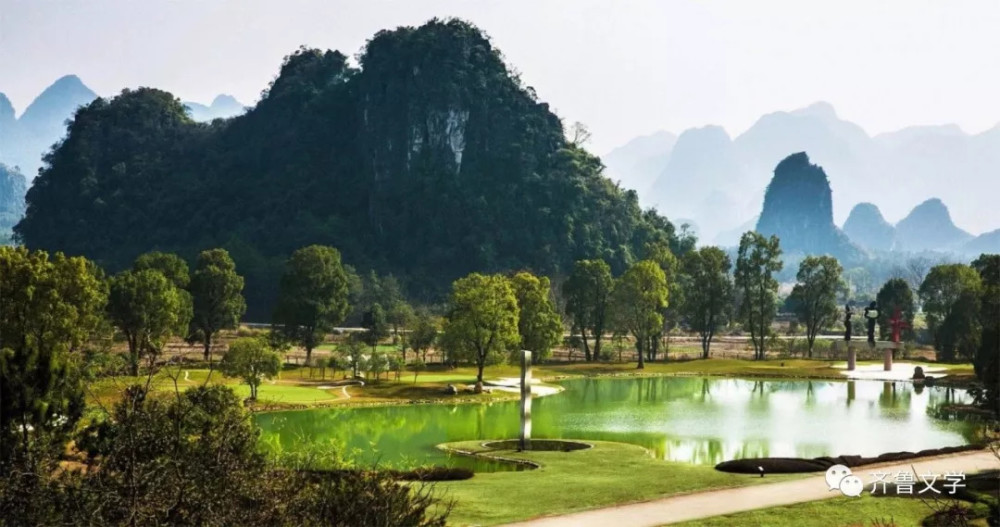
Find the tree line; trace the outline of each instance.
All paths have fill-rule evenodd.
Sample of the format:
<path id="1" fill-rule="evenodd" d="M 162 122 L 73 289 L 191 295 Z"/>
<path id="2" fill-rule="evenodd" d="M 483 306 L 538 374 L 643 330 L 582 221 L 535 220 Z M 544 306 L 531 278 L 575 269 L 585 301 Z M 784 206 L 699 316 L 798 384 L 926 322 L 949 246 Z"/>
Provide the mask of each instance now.
<path id="1" fill-rule="evenodd" d="M 183 261 L 172 254 L 152 253 L 139 257 L 131 268 L 108 278 L 98 266 L 84 258 L 28 250 L 23 247 L 0 247 L 0 525 L 142 526 L 147 525 L 221 525 L 248 524 L 272 526 L 313 525 L 444 526 L 448 505 L 432 510 L 436 500 L 425 490 L 401 483 L 386 473 L 369 470 L 318 471 L 327 459 L 308 457 L 276 459 L 264 455 L 258 447 L 259 431 L 237 396 L 229 387 L 202 385 L 185 390 L 153 391 L 155 367 L 115 391 L 116 402 L 109 407 L 96 398 L 97 412 L 84 420 L 84 393 L 101 372 L 112 326 L 128 342 L 128 367 L 133 373 L 142 361 L 155 357 L 171 334 L 197 333 L 210 354 L 212 335 L 236 323 L 243 311 L 242 282 L 225 251 L 204 251 L 190 274 Z M 232 347 L 222 363 L 240 362 L 263 351 L 258 341 L 239 340 Z"/>

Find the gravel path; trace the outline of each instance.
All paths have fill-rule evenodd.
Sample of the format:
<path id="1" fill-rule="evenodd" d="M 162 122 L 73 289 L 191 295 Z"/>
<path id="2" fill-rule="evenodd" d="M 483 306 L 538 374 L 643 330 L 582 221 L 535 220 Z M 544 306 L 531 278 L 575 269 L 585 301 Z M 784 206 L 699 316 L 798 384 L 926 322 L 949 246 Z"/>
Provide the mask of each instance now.
<path id="1" fill-rule="evenodd" d="M 663 498 L 651 501 L 592 510 L 560 516 L 540 518 L 508 525 L 522 527 L 651 527 L 733 513 L 837 497 L 843 495 L 838 491 L 828 491 L 823 474 L 804 479 L 730 489 L 705 491 Z M 1000 468 L 1000 461 L 991 451 L 977 451 L 891 463 L 859 467 L 854 471 L 866 484 L 865 493 L 871 490 L 872 472 L 911 472 L 915 469 L 917 474 L 957 472 L 968 474 L 983 470 Z M 924 488 L 918 475 L 914 493 Z"/>

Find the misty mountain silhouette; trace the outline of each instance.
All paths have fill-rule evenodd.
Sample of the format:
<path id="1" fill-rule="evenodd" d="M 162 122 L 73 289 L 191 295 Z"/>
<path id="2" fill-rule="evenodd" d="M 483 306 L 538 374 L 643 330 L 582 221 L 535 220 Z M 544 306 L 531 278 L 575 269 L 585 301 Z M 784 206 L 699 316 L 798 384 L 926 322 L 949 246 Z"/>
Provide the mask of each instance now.
<path id="1" fill-rule="evenodd" d="M 915 205 L 933 196 L 949 203 L 963 205 L 954 211 L 956 222 L 980 232 L 1000 226 L 1000 208 L 995 207 L 993 196 L 1000 195 L 1000 178 L 995 177 L 1000 163 L 1000 126 L 979 134 L 967 134 L 955 125 L 910 127 L 872 137 L 859 126 L 838 116 L 832 105 L 820 102 L 798 110 L 775 112 L 762 116 L 746 131 L 727 142 L 724 130 L 706 131 L 717 127 L 695 128 L 687 139 L 683 132 L 672 149 L 659 152 L 659 159 L 665 159 L 659 177 L 646 191 L 637 187 L 642 205 L 653 206 L 669 217 L 689 217 L 698 224 L 705 240 L 743 223 L 761 210 L 764 189 L 776 164 L 793 152 L 807 152 L 812 162 L 822 166 L 830 177 L 835 220 L 843 221 L 855 203 L 875 202 L 886 218 L 900 219 Z M 629 167 L 621 159 L 630 159 L 616 148 L 605 159 L 610 173 L 627 182 Z M 721 207 L 704 201 L 711 195 L 727 197 L 738 204 L 731 209 L 737 217 L 718 227 Z"/>

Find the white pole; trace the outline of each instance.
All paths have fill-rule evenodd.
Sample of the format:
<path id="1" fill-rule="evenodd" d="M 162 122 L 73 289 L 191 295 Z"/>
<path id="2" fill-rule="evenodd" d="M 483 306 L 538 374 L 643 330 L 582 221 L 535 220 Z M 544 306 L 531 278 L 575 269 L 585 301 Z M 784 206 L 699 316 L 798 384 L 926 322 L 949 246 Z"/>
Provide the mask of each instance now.
<path id="1" fill-rule="evenodd" d="M 520 450 L 530 450 L 531 432 L 531 365 L 532 351 L 521 350 L 521 400 L 520 415 L 521 419 L 520 436 Z"/>

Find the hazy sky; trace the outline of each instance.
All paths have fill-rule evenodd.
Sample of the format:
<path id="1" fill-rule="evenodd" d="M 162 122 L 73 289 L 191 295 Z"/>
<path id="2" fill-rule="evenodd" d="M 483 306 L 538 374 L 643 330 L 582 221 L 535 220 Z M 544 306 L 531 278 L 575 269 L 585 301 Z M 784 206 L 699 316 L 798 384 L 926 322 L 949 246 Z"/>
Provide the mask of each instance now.
<path id="1" fill-rule="evenodd" d="M 678 132 L 695 125 L 722 124 L 733 134 L 742 131 L 764 112 L 800 107 L 821 99 L 832 103 L 841 115 L 876 133 L 916 124 L 956 123 L 970 133 L 992 128 L 1000 119 L 1000 1 L 728 1 L 427 1 L 175 0 L 0 0 L 0 91 L 7 94 L 19 112 L 46 86 L 63 74 L 74 73 L 101 95 L 111 95 L 124 87 L 153 86 L 169 90 L 182 99 L 207 102 L 222 92 L 251 104 L 277 71 L 283 57 L 301 45 L 338 49 L 352 56 L 377 29 L 419 24 L 432 17 L 459 17 L 472 21 L 487 32 L 527 83 L 567 121 L 584 121 L 593 131 L 592 149 L 600 154 L 635 136 L 660 129 Z"/>

